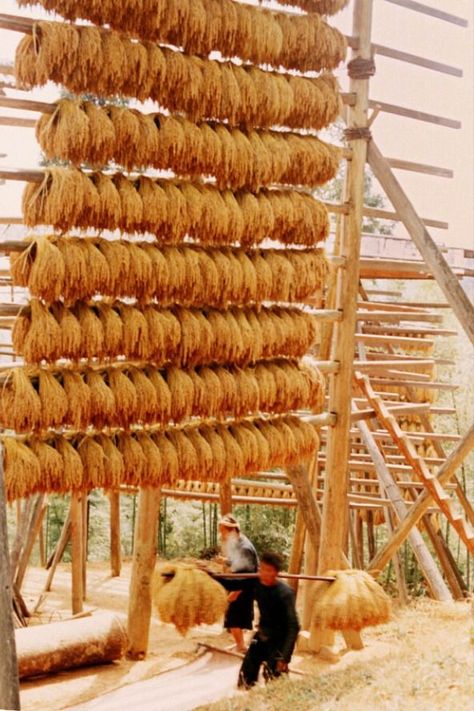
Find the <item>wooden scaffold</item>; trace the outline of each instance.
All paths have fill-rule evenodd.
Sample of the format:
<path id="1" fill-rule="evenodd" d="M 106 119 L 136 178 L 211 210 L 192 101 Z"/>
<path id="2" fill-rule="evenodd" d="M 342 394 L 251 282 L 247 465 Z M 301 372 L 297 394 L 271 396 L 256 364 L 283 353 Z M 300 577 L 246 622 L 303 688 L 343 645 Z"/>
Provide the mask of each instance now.
<path id="1" fill-rule="evenodd" d="M 474 446 L 474 426 L 464 434 L 436 432 L 433 421 L 453 410 L 437 406 L 434 394 L 457 387 L 438 380 L 436 369 L 447 363 L 433 356 L 434 338 L 453 334 L 442 326 L 440 308 L 449 308 L 474 344 L 474 310 L 459 281 L 473 272 L 463 265 L 450 266 L 427 230 L 448 225 L 419 215 L 393 173 L 400 169 L 449 179 L 451 170 L 383 156 L 373 135 L 380 112 L 456 130 L 456 120 L 372 99 L 369 88 L 379 55 L 456 77 L 460 69 L 374 43 L 372 33 L 373 0 L 353 0 L 353 32 L 346 39 L 329 21 L 297 0 L 276 11 L 226 0 L 219 21 L 211 22 L 211 5 L 202 0 L 203 15 L 199 28 L 192 13 L 165 19 L 178 2 L 148 22 L 125 0 L 118 14 L 112 1 L 34 0 L 65 19 L 52 22 L 0 14 L 0 28 L 21 34 L 14 71 L 4 66 L 0 108 L 21 111 L 21 117 L 0 116 L 0 124 L 34 129 L 49 166 L 39 169 L 0 169 L 0 179 L 25 182 L 22 216 L 0 217 L 0 223 L 20 226 L 13 236 L 0 240 L 0 252 L 10 257 L 10 269 L 0 274 L 3 286 L 11 287 L 11 302 L 0 304 L 0 326 L 12 339 L 2 345 L 0 408 L 6 501 L 18 501 L 17 534 L 9 553 L 6 540 L 6 507 L 0 496 L 1 628 L 10 653 L 0 663 L 1 705 L 19 709 L 13 622 L 27 624 L 21 587 L 35 541 L 40 534 L 49 493 L 70 493 L 70 509 L 51 561 L 46 591 L 69 540 L 72 548 L 71 604 L 73 614 L 81 614 L 87 594 L 88 495 L 96 487 L 106 490 L 110 503 L 111 573 L 121 573 L 120 494 L 138 493 L 128 614 L 128 655 L 139 660 L 147 654 L 160 501 L 167 498 L 213 501 L 227 514 L 236 503 L 295 507 L 296 525 L 288 573 L 313 576 L 353 566 L 377 576 L 393 561 L 400 600 L 408 596 L 398 549 L 408 540 L 433 599 L 462 599 L 466 586 L 435 519 L 442 514 L 470 553 L 474 553 L 474 511 L 455 473 Z M 402 222 L 420 257 L 408 261 L 364 255 L 364 217 Z M 446 303 L 404 303 L 395 292 L 366 285 L 372 279 L 435 279 Z M 305 582 L 303 624 L 309 631 L 308 648 L 317 654 L 334 643 L 334 633 L 311 616 L 315 582 Z M 369 207 L 363 202 L 367 165 L 380 184 L 394 210 Z M 465 27 L 463 19 L 408 0 L 385 0 L 406 10 Z M 314 198 L 315 190 L 335 178 L 341 162 L 344 169 L 342 200 L 337 204 Z M 51 80 L 66 90 L 65 97 L 52 103 L 35 100 L 34 89 Z M 323 142 L 316 133 L 343 117 L 345 146 Z M 343 94 L 331 73 L 343 60 L 348 46 L 349 90 Z M 308 7 L 329 14 L 350 2 L 309 0 Z M 376 551 L 374 529 L 386 525 L 388 541 Z M 363 647 L 359 632 L 343 632 L 348 647 Z M 11 98 L 5 91 L 31 91 L 31 98 Z M 332 254 L 321 246 L 333 231 Z M 142 110 L 146 100 L 154 101 L 154 113 Z M 455 443 L 448 456 L 443 442 Z M 208 58 L 218 50 L 223 61 Z"/>

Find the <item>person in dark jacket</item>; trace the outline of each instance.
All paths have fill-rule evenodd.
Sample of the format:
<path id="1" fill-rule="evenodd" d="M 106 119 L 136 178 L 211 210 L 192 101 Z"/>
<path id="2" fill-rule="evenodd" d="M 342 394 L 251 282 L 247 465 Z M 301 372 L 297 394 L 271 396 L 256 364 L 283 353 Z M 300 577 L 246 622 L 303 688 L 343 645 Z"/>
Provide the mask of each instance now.
<path id="1" fill-rule="evenodd" d="M 258 568 L 258 558 L 256 550 L 250 540 L 240 532 L 240 527 L 234 516 L 227 514 L 220 519 L 219 525 L 221 540 L 221 548 L 224 555 L 223 559 L 229 572 L 236 573 L 256 573 Z M 234 581 L 235 585 L 230 588 L 229 603 L 224 622 L 224 627 L 230 631 L 235 641 L 238 652 L 245 652 L 244 630 L 253 630 L 253 580 L 242 580 Z"/>
<path id="2" fill-rule="evenodd" d="M 278 579 L 278 574 L 282 567 L 281 557 L 275 553 L 267 553 L 261 556 L 259 571 L 259 577 L 254 586 L 254 594 L 260 613 L 260 619 L 258 628 L 245 655 L 239 674 L 238 687 L 243 688 L 249 688 L 256 684 L 261 666 L 264 665 L 264 676 L 267 681 L 288 672 L 288 666 L 290 662 L 300 627 L 296 610 L 294 593 L 290 587 Z"/>

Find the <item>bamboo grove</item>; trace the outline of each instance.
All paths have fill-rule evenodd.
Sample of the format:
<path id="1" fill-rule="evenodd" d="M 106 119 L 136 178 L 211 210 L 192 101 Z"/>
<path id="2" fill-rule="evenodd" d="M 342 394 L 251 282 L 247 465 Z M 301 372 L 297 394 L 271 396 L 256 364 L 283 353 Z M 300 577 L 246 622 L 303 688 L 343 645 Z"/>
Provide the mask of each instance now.
<path id="1" fill-rule="evenodd" d="M 10 254 L 13 284 L 29 289 L 29 300 L 16 316 L 12 332 L 14 350 L 25 362 L 1 378 L 0 419 L 4 434 L 6 488 L 9 500 L 40 491 L 65 491 L 128 485 L 158 487 L 182 480 L 215 482 L 308 459 L 319 446 L 317 431 L 301 414 L 321 412 L 326 386 L 318 369 L 302 358 L 318 344 L 319 324 L 307 302 L 323 291 L 330 268 L 320 245 L 330 232 L 327 209 L 310 191 L 336 176 L 342 150 L 321 140 L 315 132 L 331 124 L 342 109 L 337 82 L 331 73 L 345 57 L 345 38 L 320 15 L 339 11 L 344 1 L 314 0 L 283 3 L 307 10 L 309 14 L 265 9 L 228 0 L 144 0 L 124 3 L 58 0 L 42 0 L 38 3 L 68 20 L 88 20 L 92 25 L 36 21 L 17 47 L 15 72 L 18 86 L 28 89 L 53 81 L 72 92 L 38 119 L 36 137 L 47 159 L 55 164 L 26 185 L 23 198 L 24 225 L 42 230 L 26 234 L 23 250 Z M 151 114 L 139 102 L 157 102 Z"/>

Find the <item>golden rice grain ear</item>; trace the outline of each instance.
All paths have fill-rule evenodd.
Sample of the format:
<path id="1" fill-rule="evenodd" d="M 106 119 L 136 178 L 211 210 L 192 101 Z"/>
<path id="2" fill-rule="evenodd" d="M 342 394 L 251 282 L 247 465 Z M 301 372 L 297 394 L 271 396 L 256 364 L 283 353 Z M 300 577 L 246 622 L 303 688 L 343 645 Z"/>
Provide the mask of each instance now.
<path id="1" fill-rule="evenodd" d="M 223 441 L 226 454 L 226 478 L 238 477 L 243 475 L 246 467 L 245 456 L 238 442 L 232 435 L 229 429 L 225 427 L 219 427 L 218 432 Z"/>
<path id="2" fill-rule="evenodd" d="M 41 86 L 47 82 L 47 77 L 40 77 L 37 72 L 36 56 L 35 47 L 36 41 L 34 37 L 30 35 L 24 35 L 17 46 L 15 53 L 14 71 L 15 75 L 15 83 L 21 89 L 30 89 L 36 86 Z"/>
<path id="3" fill-rule="evenodd" d="M 243 427 L 239 424 L 230 427 L 229 432 L 236 442 L 243 453 L 244 467 L 242 474 L 249 474 L 255 471 L 259 464 L 259 452 L 258 441 L 253 431 L 247 427 Z"/>
<path id="4" fill-rule="evenodd" d="M 3 441 L 4 453 L 4 477 L 5 489 L 7 501 L 11 501 L 18 499 L 25 498 L 35 492 L 42 490 L 42 473 L 40 463 L 35 453 L 27 444 L 23 443 L 18 440 L 11 437 L 5 437 Z"/>
<path id="5" fill-rule="evenodd" d="M 164 433 L 156 433 L 151 436 L 154 442 L 160 451 L 162 468 L 162 483 L 163 485 L 175 483 L 180 478 L 180 471 L 177 451 L 172 443 Z"/>
<path id="6" fill-rule="evenodd" d="M 124 354 L 123 333 L 124 328 L 122 320 L 116 309 L 106 304 L 102 303 L 97 306 L 98 317 L 102 325 L 104 336 L 104 343 L 109 357 L 115 357 Z"/>
<path id="7" fill-rule="evenodd" d="M 25 287 L 28 287 L 31 269 L 36 257 L 37 249 L 37 239 L 29 239 L 25 241 L 25 249 L 20 252 L 13 252 L 10 254 L 9 261 L 10 274 L 14 285 Z"/>
<path id="8" fill-rule="evenodd" d="M 120 194 L 111 177 L 102 173 L 94 173 L 90 175 L 90 179 L 93 183 L 97 191 L 99 199 L 99 213 L 95 226 L 100 229 L 116 230 L 122 223 L 122 202 Z"/>
<path id="9" fill-rule="evenodd" d="M 256 299 L 259 301 L 264 301 L 268 299 L 274 288 L 274 276 L 270 267 L 264 258 L 263 254 L 260 250 L 257 249 L 247 252 L 248 257 L 252 263 L 256 277 Z"/>
<path id="10" fill-rule="evenodd" d="M 227 317 L 234 319 L 240 335 L 241 347 L 241 353 L 238 364 L 243 365 L 253 361 L 255 358 L 255 350 L 256 342 L 254 338 L 252 328 L 247 317 L 248 310 L 234 308 L 227 312 Z"/>
<path id="11" fill-rule="evenodd" d="M 118 191 L 120 197 L 121 211 L 119 226 L 124 231 L 133 233 L 141 231 L 143 218 L 143 203 L 139 193 L 136 188 L 133 181 L 120 174 L 116 174 L 113 180 L 114 184 Z"/>
<path id="12" fill-rule="evenodd" d="M 96 242 L 97 247 L 106 261 L 108 266 L 108 281 L 104 288 L 104 294 L 114 297 L 125 296 L 132 296 L 134 284 L 130 284 L 130 258 L 129 243 L 121 240 L 113 240 L 101 239 Z"/>
<path id="13" fill-rule="evenodd" d="M 156 364 L 165 364 L 167 360 L 167 349 L 168 345 L 167 333 L 168 325 L 166 319 L 163 319 L 162 312 L 156 308 L 155 304 L 143 307 L 143 314 L 147 324 L 149 336 L 149 353 L 148 358 Z"/>
<path id="14" fill-rule="evenodd" d="M 83 488 L 83 480 L 84 468 L 79 454 L 70 442 L 63 437 L 57 437 L 53 442 L 54 447 L 63 460 L 64 473 L 63 486 L 63 491 L 80 490 Z"/>
<path id="15" fill-rule="evenodd" d="M 166 345 L 166 361 L 176 361 L 181 341 L 181 326 L 179 321 L 173 312 L 168 309 L 156 310 L 162 320 L 163 324 L 163 328 L 166 335 L 165 343 Z"/>
<path id="16" fill-rule="evenodd" d="M 236 410 L 236 416 L 242 416 L 251 413 L 258 412 L 260 405 L 260 398 L 258 384 L 253 368 L 248 368 L 242 369 L 238 368 L 234 368 L 232 372 L 235 380 L 238 396 L 238 400 Z"/>
<path id="17" fill-rule="evenodd" d="M 213 469 L 213 452 L 211 446 L 201 434 L 198 428 L 189 428 L 186 432 L 186 436 L 192 445 L 196 453 L 198 466 L 200 471 L 200 479 L 207 480 L 209 471 L 210 473 Z"/>
<path id="18" fill-rule="evenodd" d="M 76 58 L 74 65 L 74 70 L 68 74 L 67 80 L 69 89 L 76 94 L 80 94 L 86 92 L 90 86 L 91 78 L 95 76 L 99 67 L 103 67 L 103 58 L 102 49 L 101 32 L 99 28 L 86 25 L 75 27 L 78 34 L 78 44 Z"/>
<path id="19" fill-rule="evenodd" d="M 200 433 L 209 445 L 212 451 L 213 457 L 213 464 L 212 469 L 206 474 L 206 480 L 219 482 L 225 480 L 227 477 L 226 466 L 226 451 L 223 440 L 220 433 L 214 427 L 206 426 L 200 428 Z"/>
<path id="20" fill-rule="evenodd" d="M 159 448 L 153 438 L 146 434 L 142 433 L 137 434 L 137 441 L 143 452 L 146 462 L 142 480 L 142 485 L 156 487 L 161 486 L 163 470 L 161 453 Z"/>
<path id="21" fill-rule="evenodd" d="M 55 302 L 51 307 L 51 312 L 58 323 L 61 331 L 61 343 L 60 352 L 63 357 L 75 359 L 79 358 L 81 354 L 82 332 L 79 321 L 69 308 L 65 307 L 61 302 Z"/>
<path id="22" fill-rule="evenodd" d="M 89 387 L 84 381 L 83 377 L 80 373 L 68 370 L 62 371 L 62 384 L 67 400 L 67 411 L 65 417 L 65 421 L 75 429 L 80 430 L 86 429 L 91 420 L 91 393 Z"/>
<path id="23" fill-rule="evenodd" d="M 88 274 L 87 295 L 93 296 L 97 294 L 103 294 L 110 280 L 110 271 L 108 263 L 105 257 L 96 245 L 94 239 L 81 239 L 81 246 L 85 254 L 86 267 Z"/>
<path id="24" fill-rule="evenodd" d="M 216 369 L 206 367 L 198 369 L 197 373 L 203 385 L 202 413 L 200 414 L 204 417 L 223 417 L 224 405 L 223 400 L 224 396 L 220 379 L 216 373 Z"/>
<path id="25" fill-rule="evenodd" d="M 308 459 L 315 454 L 319 447 L 319 437 L 316 428 L 312 425 L 296 417 L 288 417 L 284 419 L 285 423 L 291 430 L 296 443 L 297 453 L 294 460 Z"/>
<path id="26" fill-rule="evenodd" d="M 60 492 L 65 491 L 65 483 L 64 478 L 65 474 L 64 467 L 64 461 L 60 453 L 49 444 L 36 438 L 32 438 L 29 443 L 31 448 L 38 458 L 41 470 L 41 480 L 39 486 L 39 491 L 50 492 Z"/>
<path id="27" fill-rule="evenodd" d="M 229 301 L 233 301 L 234 291 L 234 287 L 232 267 L 229 257 L 229 253 L 227 251 L 218 249 L 210 249 L 206 251 L 208 259 L 212 260 L 215 266 L 221 296 L 222 304 L 225 305 Z M 237 269 L 241 266 L 238 264 Z"/>
<path id="28" fill-rule="evenodd" d="M 188 480 L 192 480 L 201 478 L 202 474 L 198 460 L 196 451 L 184 430 L 169 430 L 166 434 L 168 438 L 173 445 L 178 455 L 179 469 L 179 475 L 180 479 Z"/>
<path id="29" fill-rule="evenodd" d="M 36 219 L 36 223 L 50 224 L 57 229 L 65 231 L 74 226 L 83 226 L 84 220 L 91 208 L 90 200 L 91 196 L 88 191 L 89 185 L 89 178 L 73 167 L 65 168 L 51 167 L 46 170 L 43 184 L 39 184 L 39 189 L 36 197 L 41 203 L 41 212 Z M 25 205 L 25 210 L 29 211 L 29 205 Z"/>
<path id="30" fill-rule="evenodd" d="M 120 36 L 118 32 L 107 30 L 101 30 L 102 62 L 94 77 L 89 76 L 89 83 L 93 79 L 94 89 L 99 95 L 108 96 L 113 96 L 117 94 L 117 89 L 121 89 L 128 80 L 128 72 L 129 68 L 127 58 L 127 54 L 125 46 L 130 41 Z"/>
<path id="31" fill-rule="evenodd" d="M 221 396 L 220 401 L 221 414 L 234 414 L 237 407 L 237 403 L 239 398 L 239 394 L 237 390 L 237 383 L 232 373 L 228 369 L 220 367 L 215 369 L 215 373 L 219 380 L 220 386 L 220 392 Z"/>
<path id="32" fill-rule="evenodd" d="M 242 303 L 252 302 L 257 300 L 257 276 L 252 261 L 243 250 L 236 250 L 232 253 L 241 265 L 242 273 Z"/>
<path id="33" fill-rule="evenodd" d="M 100 167 L 104 166 L 114 158 L 114 149 L 116 138 L 114 125 L 110 118 L 108 111 L 105 107 L 101 107 L 92 102 L 86 101 L 81 104 L 82 110 L 87 117 L 89 124 L 89 141 L 87 157 L 87 162 L 95 167 Z"/>
<path id="34" fill-rule="evenodd" d="M 78 32 L 74 26 L 61 23 L 49 22 L 38 22 L 33 25 L 33 34 L 37 40 L 37 77 L 45 77 L 60 82 L 63 77 L 67 79 L 76 65 L 79 40 Z"/>
<path id="35" fill-rule="evenodd" d="M 134 293 L 136 298 L 140 301 L 149 301 L 154 293 L 156 286 L 153 269 L 153 264 L 147 252 L 140 248 L 140 245 L 131 242 L 128 246 L 130 257 L 130 281 L 134 281 Z"/>
<path id="36" fill-rule="evenodd" d="M 115 138 L 116 142 L 114 153 L 114 157 L 118 163 L 128 169 L 134 166 L 130 164 L 131 156 L 135 156 L 140 149 L 140 122 L 138 116 L 138 112 L 123 106 L 110 105 L 108 109 L 110 119 L 114 127 Z M 134 163 L 138 166 L 138 161 Z"/>
<path id="37" fill-rule="evenodd" d="M 187 371 L 176 367 L 170 367 L 163 373 L 171 395 L 171 417 L 176 422 L 180 422 L 191 417 L 195 395 L 193 379 L 190 376 Z"/>
<path id="38" fill-rule="evenodd" d="M 19 312 L 14 322 L 12 332 L 12 341 L 15 353 L 22 355 L 25 345 L 31 325 L 31 310 L 28 308 Z"/>
<path id="39" fill-rule="evenodd" d="M 272 271 L 274 288 L 270 295 L 270 299 L 276 301 L 289 301 L 291 289 L 295 279 L 295 273 L 292 264 L 286 257 L 282 250 L 268 250 L 264 255 L 265 260 L 269 265 Z"/>
<path id="40" fill-rule="evenodd" d="M 88 371 L 85 376 L 85 382 L 89 388 L 90 396 L 90 413 L 91 423 L 99 429 L 114 424 L 118 418 L 115 397 L 113 392 L 106 382 L 102 374 L 94 371 Z"/>
<path id="41" fill-rule="evenodd" d="M 271 453 L 270 446 L 266 438 L 254 423 L 247 422 L 243 422 L 239 424 L 241 428 L 245 428 L 251 431 L 257 441 L 258 449 L 258 461 L 254 463 L 253 469 L 254 471 L 258 469 L 265 470 L 270 467 L 271 457 Z"/>
<path id="42" fill-rule="evenodd" d="M 117 446 L 123 457 L 124 469 L 124 483 L 131 485 L 141 485 L 147 472 L 147 460 L 144 452 L 141 446 L 132 435 L 122 433 L 117 436 Z"/>
<path id="43" fill-rule="evenodd" d="M 163 425 L 166 423 L 172 418 L 171 409 L 172 405 L 171 400 L 171 393 L 167 383 L 160 371 L 155 369 L 150 369 L 146 371 L 147 377 L 155 389 L 157 401 L 157 406 L 153 420 Z"/>
<path id="44" fill-rule="evenodd" d="M 148 53 L 146 47 L 140 42 L 125 41 L 124 46 L 127 59 L 127 74 L 126 79 L 123 84 L 123 92 L 127 95 L 136 96 L 139 101 L 144 101 L 149 98 L 149 93 L 144 90 L 147 89 L 148 69 Z"/>
<path id="45" fill-rule="evenodd" d="M 128 428 L 130 424 L 136 421 L 138 405 L 138 399 L 136 390 L 134 384 L 123 371 L 116 369 L 110 369 L 107 374 L 108 383 L 114 395 L 116 407 L 116 415 L 118 424 L 124 428 Z"/>
<path id="46" fill-rule="evenodd" d="M 182 240 L 189 231 L 190 223 L 190 209 L 188 206 L 187 201 L 179 186 L 167 181 L 157 181 L 157 186 L 161 188 L 167 201 L 166 204 L 166 222 L 163 226 L 165 237 L 172 243 L 176 243 Z"/>
<path id="47" fill-rule="evenodd" d="M 139 246 L 147 255 L 150 260 L 153 275 L 152 280 L 152 285 L 150 285 L 150 296 L 154 296 L 158 301 L 161 306 L 169 304 L 172 300 L 170 296 L 172 291 L 172 286 L 170 274 L 170 268 L 164 253 L 160 248 L 155 245 L 144 242 Z"/>
<path id="48" fill-rule="evenodd" d="M 83 487 L 87 489 L 107 487 L 109 486 L 107 466 L 107 461 L 103 449 L 95 437 L 89 436 L 85 436 L 77 446 L 77 451 L 81 459 L 83 466 Z"/>
<path id="49" fill-rule="evenodd" d="M 55 245 L 60 253 L 65 266 L 65 273 L 62 285 L 62 296 L 66 303 L 75 301 L 85 293 L 88 283 L 87 266 L 84 252 L 80 245 L 80 238 L 61 237 L 56 240 Z"/>
<path id="50" fill-rule="evenodd" d="M 255 362 L 264 356 L 264 333 L 261 322 L 259 313 L 249 308 L 245 313 L 245 317 L 249 324 L 253 334 L 252 351 L 252 355 L 251 362 Z"/>
<path id="51" fill-rule="evenodd" d="M 0 419 L 3 427 L 7 429 L 13 429 L 19 432 L 25 432 L 39 427 L 42 419 L 42 407 L 40 397 L 32 382 L 32 377 L 25 368 L 16 368 L 9 375 L 1 389 L 0 400 Z"/>
<path id="52" fill-rule="evenodd" d="M 47 307 L 37 300 L 33 298 L 30 303 L 31 313 L 31 324 L 24 342 L 23 353 L 26 362 L 34 363 L 42 360 L 53 361 L 60 357 L 61 353 L 61 329 L 58 323 Z"/>
<path id="53" fill-rule="evenodd" d="M 253 372 L 258 385 L 260 410 L 268 412 L 273 412 L 279 396 L 274 374 L 271 369 L 268 368 L 266 364 L 258 363 L 257 364 Z"/>
<path id="54" fill-rule="evenodd" d="M 77 164 L 87 162 L 89 154 L 90 136 L 90 128 L 88 116 L 81 108 L 79 100 L 63 99 L 58 101 L 54 114 L 43 115 L 36 127 L 36 136 L 47 158 L 57 158 Z"/>
<path id="55" fill-rule="evenodd" d="M 317 413 L 322 411 L 324 405 L 326 389 L 326 382 L 324 376 L 318 369 L 303 362 L 300 366 L 300 370 L 308 389 L 308 396 L 307 403 L 312 412 Z"/>
<path id="56" fill-rule="evenodd" d="M 164 169 L 169 168 L 175 169 L 179 166 L 185 165 L 184 158 L 187 146 L 184 126 L 182 117 L 176 116 L 167 116 L 163 114 L 154 114 L 154 123 L 156 127 L 158 136 L 157 163 L 155 167 Z M 192 150 L 195 150 L 193 145 Z"/>
<path id="57" fill-rule="evenodd" d="M 81 330 L 81 356 L 88 358 L 101 357 L 106 354 L 106 346 L 103 326 L 96 312 L 93 307 L 78 301 L 73 310 L 80 324 Z"/>
<path id="58" fill-rule="evenodd" d="M 178 308 L 175 312 L 176 317 L 180 324 L 181 330 L 181 337 L 179 351 L 179 362 L 185 367 L 191 367 L 197 364 L 208 362 L 211 354 L 213 332 L 205 316 L 201 312 Z"/>
<path id="59" fill-rule="evenodd" d="M 124 482 L 124 463 L 122 455 L 112 438 L 106 435 L 100 435 L 95 438 L 102 448 L 105 459 L 104 466 L 107 477 L 107 486 L 114 488 L 118 487 Z"/>
<path id="60" fill-rule="evenodd" d="M 35 257 L 29 272 L 28 287 L 33 295 L 43 299 L 48 302 L 56 301 L 63 294 L 63 286 L 65 278 L 65 263 L 60 251 L 51 241 L 44 237 L 36 241 Z"/>
<path id="61" fill-rule="evenodd" d="M 67 396 L 62 386 L 58 380 L 50 371 L 44 370 L 40 370 L 39 375 L 39 395 L 41 402 L 41 424 L 44 429 L 58 427 L 64 423 L 68 409 L 68 403 Z"/>
<path id="62" fill-rule="evenodd" d="M 129 305 L 120 305 L 119 311 L 123 325 L 123 352 L 128 358 L 147 359 L 151 353 L 151 342 L 147 319 L 145 317 L 144 313 L 137 308 Z"/>
<path id="63" fill-rule="evenodd" d="M 135 388 L 137 397 L 137 404 L 135 416 L 136 421 L 144 424 L 154 422 L 158 419 L 158 415 L 159 409 L 157 392 L 153 383 L 143 371 L 133 368 L 127 373 Z"/>

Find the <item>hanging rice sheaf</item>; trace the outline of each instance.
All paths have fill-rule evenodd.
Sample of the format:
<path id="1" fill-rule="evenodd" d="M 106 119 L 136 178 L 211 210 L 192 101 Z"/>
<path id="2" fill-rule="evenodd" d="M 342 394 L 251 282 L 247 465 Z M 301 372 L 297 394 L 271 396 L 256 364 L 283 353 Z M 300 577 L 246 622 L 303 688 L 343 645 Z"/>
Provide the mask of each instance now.
<path id="1" fill-rule="evenodd" d="M 156 299 L 163 306 L 171 305 L 224 307 L 230 304 L 239 305 L 267 301 L 291 303 L 303 301 L 313 296 L 325 284 L 329 266 L 324 251 L 320 249 L 251 250 L 207 248 L 185 245 L 176 248 L 163 247 L 147 242 L 110 241 L 102 238 L 78 238 L 52 235 L 35 237 L 25 242 L 25 251 L 10 254 L 10 269 L 14 285 L 28 288 L 32 295 L 49 303 L 61 297 L 68 303 L 98 295 L 115 298 L 133 297 L 143 303 Z M 74 259 L 80 247 L 80 259 Z M 71 336 L 74 327 L 69 323 Z"/>
<path id="2" fill-rule="evenodd" d="M 380 585 L 367 572 L 360 570 L 326 571 L 325 575 L 337 578 L 333 583 L 318 583 L 312 601 L 313 608 L 311 626 L 319 629 L 323 628 L 335 630 L 354 630 L 358 631 L 367 626 L 383 624 L 389 621 L 391 613 L 391 600 Z"/>
<path id="3" fill-rule="evenodd" d="M 45 171 L 43 181 L 27 183 L 23 195 L 22 205 L 25 224 L 29 226 L 50 225 L 62 231 L 74 228 L 118 229 L 131 233 L 153 233 L 163 243 L 177 244 L 187 235 L 206 245 L 220 246 L 238 243 L 246 246 L 259 243 L 268 238 L 288 244 L 312 246 L 325 239 L 330 228 L 326 206 L 309 194 L 289 190 L 263 189 L 256 194 L 246 191 L 221 191 L 209 184 L 161 180 L 141 176 L 135 179 L 118 174 L 114 176 L 99 173 L 87 174 L 73 168 L 50 168 Z M 337 166 L 333 162 L 324 181 L 333 176 Z"/>
<path id="4" fill-rule="evenodd" d="M 273 12 L 228 0 L 183 0 L 157 0 L 153 2 L 139 3 L 128 0 L 118 4 L 112 0 L 98 3 L 90 0 L 19 0 L 20 5 L 41 4 L 45 9 L 54 11 L 69 20 L 84 19 L 96 25 L 107 25 L 118 31 L 146 40 L 160 41 L 183 48 L 186 53 L 204 56 L 213 51 L 219 51 L 223 57 L 238 57 L 256 64 L 268 64 L 306 71 L 318 71 L 334 68 L 345 58 L 345 40 L 339 31 L 328 26 L 319 15 L 304 16 Z M 304 7 L 303 3 L 313 4 L 315 12 L 324 14 L 337 11 L 334 6 L 343 6 L 347 0 L 301 0 L 291 3 Z"/>
<path id="5" fill-rule="evenodd" d="M 180 116 L 167 116 L 163 114 L 142 114 L 134 109 L 117 106 L 97 107 L 89 102 L 70 99 L 60 99 L 53 113 L 44 113 L 37 122 L 36 136 L 47 158 L 66 160 L 78 165 L 83 164 L 103 166 L 112 161 L 128 170 L 149 167 L 165 170 L 173 170 L 177 175 L 196 178 L 202 175 L 215 177 L 219 188 L 239 189 L 243 187 L 256 190 L 263 186 L 278 183 L 312 187 L 320 185 L 337 166 L 338 151 L 314 136 L 278 131 L 253 130 L 247 131 L 213 123 L 195 124 Z"/>
<path id="6" fill-rule="evenodd" d="M 315 413 L 320 412 L 324 403 L 325 380 L 317 368 L 282 360 L 258 363 L 256 367 L 240 368 L 205 367 L 188 370 L 173 368 L 162 371 L 148 367 L 143 370 L 129 366 L 72 373 L 64 369 L 54 371 L 16 368 L 0 392 L 0 423 L 3 428 L 23 433 L 63 427 L 82 430 L 91 425 L 95 427 L 129 427 L 133 425 L 179 423 L 192 417 L 224 419 L 228 417 L 239 418 L 260 413 L 281 414 L 297 410 L 305 410 Z"/>
<path id="7" fill-rule="evenodd" d="M 182 309 L 163 309 L 155 305 L 140 307 L 129 304 L 117 303 L 111 306 L 107 304 L 76 302 L 73 311 L 79 323 L 81 337 L 74 352 L 67 342 L 68 357 L 72 359 L 113 358 L 120 356 L 153 362 L 157 366 L 171 361 L 180 366 L 191 367 L 210 363 L 244 365 L 262 359 L 281 357 L 298 358 L 303 356 L 315 341 L 318 331 L 317 322 L 314 316 L 295 308 L 265 307 L 258 309 L 233 307 L 227 311 Z M 49 308 L 34 298 L 22 311 L 15 321 L 12 338 L 16 353 L 22 355 L 27 363 L 53 362 L 65 356 L 64 335 L 54 315 L 54 305 Z M 123 326 L 116 341 L 105 337 L 104 310 L 106 315 L 112 311 Z"/>
<path id="8" fill-rule="evenodd" d="M 190 628 L 204 624 L 214 624 L 221 621 L 227 608 L 227 593 L 223 586 L 217 582 L 205 572 L 185 563 L 167 563 L 158 567 L 154 574 L 152 582 L 152 597 L 154 605 L 162 622 L 173 624 L 181 634 L 185 635 Z"/>
<path id="9" fill-rule="evenodd" d="M 265 421 L 260 419 L 229 425 L 205 425 L 179 430 L 174 428 L 165 432 L 102 434 L 73 439 L 65 446 L 63 437 L 58 436 L 46 441 L 34 437 L 23 442 L 10 437 L 4 437 L 4 468 L 7 500 L 28 496 L 35 492 L 60 492 L 72 489 L 111 488 L 123 483 L 133 486 L 156 486 L 169 485 L 178 479 L 187 480 L 221 481 L 240 474 L 281 466 L 286 466 L 311 457 L 318 447 L 318 438 L 315 427 L 295 417 L 288 416 Z M 78 456 L 72 455 L 71 446 Z M 253 435 L 251 447 L 249 433 Z"/>
<path id="10" fill-rule="evenodd" d="M 348 5 L 350 0 L 275 0 L 281 5 L 298 7 L 310 13 L 319 13 L 323 15 L 334 15 Z"/>
<path id="11" fill-rule="evenodd" d="M 341 111 L 336 78 L 327 74 L 314 78 L 264 71 L 255 66 L 239 65 L 191 56 L 151 43 L 139 44 L 113 31 L 86 26 L 76 26 L 54 22 L 35 22 L 32 35 L 26 35 L 17 47 L 15 63 L 16 86 L 26 89 L 44 85 L 50 80 L 63 85 L 74 94 L 94 94 L 105 97 L 127 96 L 141 100 L 152 99 L 171 112 L 182 112 L 194 121 L 209 119 L 227 121 L 233 126 L 261 127 L 284 126 L 291 128 L 319 129 L 332 123 Z M 344 49 L 338 56 L 342 59 Z"/>

